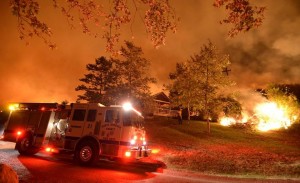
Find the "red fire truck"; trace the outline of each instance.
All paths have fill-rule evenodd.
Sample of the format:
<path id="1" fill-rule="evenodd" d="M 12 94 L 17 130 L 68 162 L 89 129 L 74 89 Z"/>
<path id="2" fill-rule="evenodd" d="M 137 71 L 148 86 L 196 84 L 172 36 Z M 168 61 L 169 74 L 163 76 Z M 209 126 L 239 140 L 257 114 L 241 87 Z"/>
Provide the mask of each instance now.
<path id="1" fill-rule="evenodd" d="M 98 103 L 76 103 L 69 105 L 58 105 L 55 103 L 18 103 L 10 106 L 10 111 L 7 122 L 5 124 L 2 140 L 7 141 L 16 142 L 15 149 L 22 155 L 32 155 L 42 150 L 54 153 L 69 153 L 73 154 L 76 161 L 83 165 L 89 165 L 101 158 L 118 159 L 138 159 L 146 157 L 150 154 L 151 150 L 147 147 L 145 130 L 143 127 L 143 118 L 140 112 L 136 110 L 128 103 L 122 106 L 104 106 Z"/>

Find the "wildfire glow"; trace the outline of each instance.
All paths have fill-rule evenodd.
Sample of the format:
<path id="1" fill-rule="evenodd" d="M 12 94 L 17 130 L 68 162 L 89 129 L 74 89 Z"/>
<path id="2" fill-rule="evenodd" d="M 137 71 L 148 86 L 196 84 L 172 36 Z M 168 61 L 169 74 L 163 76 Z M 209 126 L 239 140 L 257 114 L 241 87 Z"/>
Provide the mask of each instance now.
<path id="1" fill-rule="evenodd" d="M 251 119 L 251 124 L 256 126 L 255 127 L 255 128 L 261 131 L 265 131 L 274 130 L 282 128 L 286 128 L 287 129 L 293 122 L 297 120 L 298 116 L 294 115 L 291 115 L 291 113 L 288 108 L 289 107 L 279 107 L 276 103 L 272 102 L 264 102 L 266 103 L 261 103 L 257 105 L 254 109 L 254 113 L 252 117 L 247 116 L 249 115 L 242 114 L 242 119 L 240 120 L 230 117 L 224 117 L 220 119 L 220 124 L 224 126 L 228 126 L 233 125 L 237 123 L 244 123 L 249 122 L 250 117 Z"/>
<path id="2" fill-rule="evenodd" d="M 257 107 L 255 109 L 256 116 L 257 116 L 259 120 L 258 122 L 257 129 L 263 131 L 267 131 L 282 128 L 288 128 L 291 124 L 291 120 L 288 116 L 287 109 L 283 109 L 278 107 L 276 103 L 270 102 L 266 103 L 264 103 L 257 105 Z"/>
<path id="3" fill-rule="evenodd" d="M 220 124 L 224 126 L 228 126 L 232 125 L 236 123 L 236 120 L 234 118 L 228 117 L 223 117 L 222 119 L 221 117 Z"/>
<path id="4" fill-rule="evenodd" d="M 248 113 L 242 112 L 242 118 L 241 122 L 243 123 L 247 123 L 249 119 L 249 115 L 247 114 Z"/>
<path id="5" fill-rule="evenodd" d="M 10 111 L 14 111 L 14 110 L 18 109 L 19 105 L 20 104 L 10 104 L 12 105 L 8 105 L 10 106 L 8 107 Z"/>
<path id="6" fill-rule="evenodd" d="M 151 153 L 154 154 L 156 154 L 160 152 L 160 149 L 152 149 Z"/>

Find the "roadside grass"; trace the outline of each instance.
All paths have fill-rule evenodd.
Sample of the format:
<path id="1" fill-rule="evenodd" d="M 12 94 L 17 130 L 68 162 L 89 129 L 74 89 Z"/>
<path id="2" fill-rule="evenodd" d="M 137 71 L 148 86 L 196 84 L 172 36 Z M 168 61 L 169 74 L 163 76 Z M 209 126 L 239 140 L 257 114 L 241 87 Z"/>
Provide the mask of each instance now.
<path id="1" fill-rule="evenodd" d="M 290 129 L 277 131 L 265 132 L 261 132 L 248 128 L 242 128 L 226 127 L 222 126 L 217 123 L 211 123 L 211 133 L 207 134 L 207 126 L 206 122 L 196 121 L 184 121 L 183 125 L 179 125 L 176 119 L 164 118 L 147 119 L 145 125 L 150 148 L 161 150 L 156 154 L 152 154 L 153 157 L 166 163 L 168 168 L 201 172 L 201 173 L 225 175 L 249 177 L 269 177 L 292 178 L 300 178 L 300 125 L 296 124 Z"/>

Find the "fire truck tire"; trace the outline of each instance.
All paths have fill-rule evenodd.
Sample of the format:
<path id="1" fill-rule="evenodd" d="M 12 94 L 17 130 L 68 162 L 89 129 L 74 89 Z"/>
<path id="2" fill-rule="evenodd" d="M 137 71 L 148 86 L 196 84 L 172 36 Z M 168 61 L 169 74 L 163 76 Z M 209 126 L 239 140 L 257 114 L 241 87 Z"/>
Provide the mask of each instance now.
<path id="1" fill-rule="evenodd" d="M 25 136 L 19 139 L 18 140 L 16 144 L 16 148 L 21 155 L 32 155 L 36 154 L 39 150 L 40 149 L 32 147 L 32 137 L 31 139 L 29 135 Z"/>
<path id="2" fill-rule="evenodd" d="M 75 151 L 75 160 L 81 165 L 86 166 L 94 164 L 99 158 L 99 151 L 97 145 L 91 141 L 82 141 L 77 147 Z"/>

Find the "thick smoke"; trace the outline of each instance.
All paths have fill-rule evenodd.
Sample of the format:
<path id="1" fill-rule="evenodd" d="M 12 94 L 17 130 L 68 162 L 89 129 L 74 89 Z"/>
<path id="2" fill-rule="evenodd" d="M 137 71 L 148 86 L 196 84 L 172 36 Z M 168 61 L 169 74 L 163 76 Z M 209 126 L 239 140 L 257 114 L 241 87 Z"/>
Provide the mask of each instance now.
<path id="1" fill-rule="evenodd" d="M 227 42 L 225 48 L 230 53 L 232 60 L 233 74 L 240 85 L 246 87 L 255 87 L 253 88 L 263 87 L 267 84 L 272 83 L 286 83 L 291 84 L 300 82 L 300 50 L 298 45 L 300 42 L 300 36 L 299 29 L 300 22 L 299 1 L 294 1 L 290 0 L 284 2 L 284 7 L 281 1 L 266 1 L 260 4 L 267 6 L 266 18 L 263 25 L 256 31 L 249 32 L 244 35 L 239 35 L 238 38 Z"/>
<path id="2" fill-rule="evenodd" d="M 237 100 L 239 101 L 242 107 L 242 111 L 244 115 L 245 114 L 249 117 L 253 116 L 255 112 L 254 110 L 257 105 L 269 101 L 264 97 L 263 97 L 261 93 L 258 92 L 251 89 L 240 89 L 238 92 Z"/>
<path id="3" fill-rule="evenodd" d="M 166 45 L 157 49 L 153 48 L 143 28 L 133 28 L 134 40 L 129 39 L 144 50 L 145 56 L 152 64 L 151 74 L 158 79 L 158 84 L 154 87 L 153 92 L 158 92 L 162 89 L 162 85 L 168 82 L 168 74 L 174 71 L 176 62 L 184 61 L 200 51 L 202 45 L 210 40 L 222 51 L 229 54 L 232 62 L 230 75 L 236 82 L 238 88 L 249 88 L 254 89 L 263 87 L 270 83 L 300 83 L 300 77 L 300 30 L 300 1 L 296 0 L 275 1 L 271 0 L 261 1 L 250 1 L 255 4 L 267 7 L 264 23 L 258 29 L 243 33 L 232 39 L 227 37 L 228 26 L 218 24 L 225 17 L 224 10 L 212 7 L 213 1 L 175 0 L 171 2 L 180 20 L 177 33 L 168 35 Z M 85 74 L 85 65 L 94 62 L 95 58 L 102 56 L 109 56 L 105 51 L 105 44 L 103 39 L 96 39 L 83 35 L 80 30 L 70 30 L 64 18 L 50 9 L 43 12 L 45 6 L 41 7 L 41 14 L 45 21 L 50 23 L 54 33 L 53 39 L 58 45 L 58 50 L 50 51 L 41 40 L 32 40 L 28 46 L 18 39 L 17 20 L 10 12 L 8 0 L 0 1 L 1 23 L 0 33 L 2 43 L 0 47 L 0 82 L 1 88 L 0 103 L 14 101 L 26 102 L 31 101 L 52 101 L 59 102 L 66 99 L 73 103 L 79 93 L 74 91 L 75 87 L 81 83 L 77 80 Z"/>

